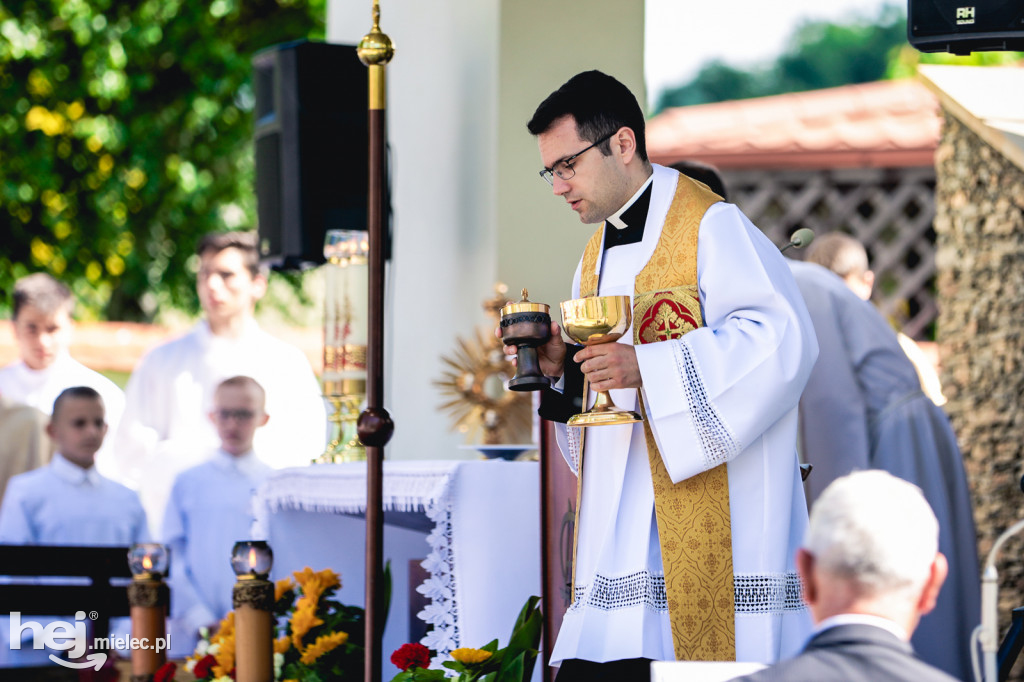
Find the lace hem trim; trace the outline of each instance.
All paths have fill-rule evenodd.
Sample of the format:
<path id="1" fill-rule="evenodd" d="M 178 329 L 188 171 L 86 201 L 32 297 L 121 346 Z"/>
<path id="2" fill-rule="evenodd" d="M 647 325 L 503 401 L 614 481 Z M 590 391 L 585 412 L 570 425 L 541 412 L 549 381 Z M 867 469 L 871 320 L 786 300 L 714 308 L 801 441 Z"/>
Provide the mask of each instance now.
<path id="1" fill-rule="evenodd" d="M 575 586 L 573 603 L 569 611 L 591 608 L 608 611 L 631 608 L 639 606 L 656 611 L 668 611 L 664 576 L 644 571 L 639 571 L 628 575 L 615 578 L 597 575 L 591 584 Z M 735 612 L 746 614 L 773 614 L 802 610 L 806 608 L 801 595 L 801 582 L 798 575 L 794 573 L 774 574 L 747 574 L 734 576 Z"/>

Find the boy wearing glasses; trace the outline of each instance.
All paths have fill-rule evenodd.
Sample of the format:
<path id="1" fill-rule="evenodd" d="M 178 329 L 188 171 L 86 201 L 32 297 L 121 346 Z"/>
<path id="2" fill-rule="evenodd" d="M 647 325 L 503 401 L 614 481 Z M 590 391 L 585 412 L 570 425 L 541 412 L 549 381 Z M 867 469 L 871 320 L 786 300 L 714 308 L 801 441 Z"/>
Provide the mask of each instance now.
<path id="1" fill-rule="evenodd" d="M 584 223 L 597 225 L 574 277 L 571 298 L 629 294 L 633 306 L 632 329 L 617 342 L 569 349 L 553 323 L 552 338 L 540 351 L 542 371 L 560 381 L 543 395 L 541 415 L 556 421 L 572 413 L 571 400 L 580 396 L 589 408 L 597 390 L 609 390 L 615 405 L 644 415 L 640 423 L 556 429 L 559 445 L 580 486 L 572 602 L 566 613 L 549 663 L 559 666 L 558 681 L 615 679 L 648 680 L 650 660 L 737 660 L 769 663 L 796 651 L 810 631 L 810 617 L 800 598 L 794 555 L 808 520 L 796 453 L 797 403 L 818 351 L 802 298 L 778 249 L 738 210 L 704 185 L 647 160 L 644 116 L 633 94 L 614 78 L 592 70 L 573 77 L 541 103 L 527 127 L 537 139 L 545 179 Z M 563 371 L 574 362 L 582 373 Z"/>
<path id="2" fill-rule="evenodd" d="M 215 627 L 232 608 L 231 595 L 235 577 L 228 560 L 235 541 L 250 538 L 253 519 L 251 499 L 253 493 L 273 469 L 259 460 L 253 450 L 255 431 L 268 422 L 269 416 L 265 410 L 265 394 L 261 385 L 249 376 L 235 376 L 221 382 L 215 390 L 210 418 L 219 436 L 220 446 L 210 459 L 179 474 L 175 480 L 163 520 L 161 538 L 170 548 L 174 563 L 171 573 L 171 613 L 172 641 L 176 650 L 184 654 L 192 651 L 200 627 Z"/>

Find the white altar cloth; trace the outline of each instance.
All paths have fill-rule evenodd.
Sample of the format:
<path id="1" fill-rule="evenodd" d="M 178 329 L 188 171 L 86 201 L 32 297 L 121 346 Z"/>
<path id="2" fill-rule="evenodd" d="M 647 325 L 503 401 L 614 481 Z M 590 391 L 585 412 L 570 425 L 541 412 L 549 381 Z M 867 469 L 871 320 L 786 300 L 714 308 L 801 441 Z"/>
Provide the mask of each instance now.
<path id="1" fill-rule="evenodd" d="M 383 486 L 384 528 L 384 560 L 391 559 L 393 589 L 382 649 L 386 679 L 397 670 L 389 662 L 390 654 L 408 639 L 408 560 L 426 557 L 422 564 L 430 576 L 415 589 L 432 601 L 417 617 L 434 626 L 421 643 L 438 652 L 439 659 L 457 647 L 479 647 L 496 638 L 505 646 L 517 614 L 530 595 L 540 595 L 539 465 L 535 462 L 491 461 L 385 461 Z M 338 600 L 350 604 L 364 604 L 365 521 L 352 517 L 366 513 L 366 467 L 364 462 L 278 470 L 261 486 L 254 499 L 254 537 L 268 540 L 275 554 L 272 578 L 281 578 L 307 565 L 317 571 L 328 567 L 343 574 Z"/>

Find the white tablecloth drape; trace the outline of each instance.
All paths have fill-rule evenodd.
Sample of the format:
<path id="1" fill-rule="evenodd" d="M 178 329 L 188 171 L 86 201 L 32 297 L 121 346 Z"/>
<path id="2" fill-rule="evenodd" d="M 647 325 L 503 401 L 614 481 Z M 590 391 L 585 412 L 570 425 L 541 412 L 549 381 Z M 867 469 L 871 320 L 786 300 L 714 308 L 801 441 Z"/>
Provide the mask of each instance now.
<path id="1" fill-rule="evenodd" d="M 505 646 L 517 613 L 530 595 L 540 595 L 539 468 L 536 462 L 474 461 L 444 461 L 388 461 L 384 462 L 383 502 L 385 522 L 384 559 L 392 558 L 393 595 L 382 654 L 386 663 L 392 651 L 406 641 L 408 600 L 407 558 L 427 557 L 421 563 L 430 576 L 415 589 L 431 600 L 416 616 L 434 627 L 421 641 L 443 660 L 455 647 L 479 647 L 496 637 Z M 277 472 L 259 489 L 254 499 L 254 537 L 268 539 L 275 553 L 274 577 L 282 577 L 309 564 L 314 569 L 347 567 L 342 577 L 344 593 L 338 597 L 346 603 L 362 603 L 365 524 L 349 517 L 366 513 L 366 468 L 364 462 L 288 469 Z"/>

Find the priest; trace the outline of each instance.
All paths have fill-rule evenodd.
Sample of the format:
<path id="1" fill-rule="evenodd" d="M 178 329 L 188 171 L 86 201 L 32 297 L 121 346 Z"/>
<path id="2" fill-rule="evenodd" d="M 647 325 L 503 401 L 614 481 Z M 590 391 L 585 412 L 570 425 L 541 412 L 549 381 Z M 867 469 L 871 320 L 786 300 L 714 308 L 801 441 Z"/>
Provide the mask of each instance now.
<path id="1" fill-rule="evenodd" d="M 558 430 L 559 446 L 579 482 L 572 601 L 551 656 L 560 680 L 649 679 L 650 660 L 729 660 L 771 662 L 798 651 L 811 627 L 793 564 L 807 521 L 795 445 L 798 401 L 818 350 L 801 296 L 779 252 L 741 212 L 699 183 L 647 160 L 643 114 L 633 94 L 617 80 L 596 70 L 576 75 L 541 103 L 527 127 L 538 141 L 543 177 L 584 223 L 599 225 L 583 254 L 572 285 L 572 296 L 630 295 L 634 324 L 618 343 L 568 348 L 554 323 L 551 339 L 539 352 L 543 372 L 559 380 L 542 399 L 542 415 L 564 420 L 578 394 L 588 406 L 598 390 L 609 390 L 617 406 L 642 412 L 642 423 Z"/>

